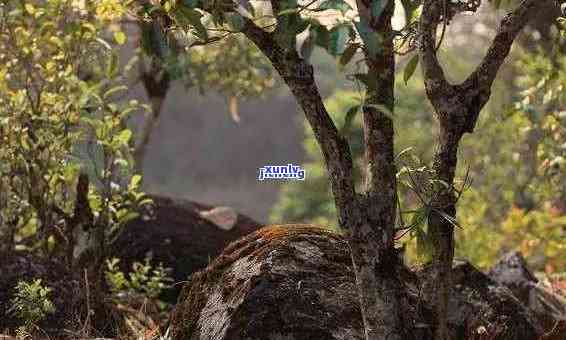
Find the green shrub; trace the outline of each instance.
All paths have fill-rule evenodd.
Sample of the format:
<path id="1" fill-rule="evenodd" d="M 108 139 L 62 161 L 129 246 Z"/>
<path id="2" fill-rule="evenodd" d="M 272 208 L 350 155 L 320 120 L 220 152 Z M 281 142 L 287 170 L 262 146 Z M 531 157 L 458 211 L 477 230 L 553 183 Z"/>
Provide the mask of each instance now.
<path id="1" fill-rule="evenodd" d="M 14 297 L 11 301 L 12 305 L 10 312 L 23 321 L 23 325 L 17 330 L 18 337 L 28 338 L 40 322 L 45 319 L 48 315 L 54 313 L 56 309 L 49 297 L 52 288 L 42 285 L 41 279 L 36 279 L 31 282 L 19 281 L 16 287 L 16 292 Z"/>

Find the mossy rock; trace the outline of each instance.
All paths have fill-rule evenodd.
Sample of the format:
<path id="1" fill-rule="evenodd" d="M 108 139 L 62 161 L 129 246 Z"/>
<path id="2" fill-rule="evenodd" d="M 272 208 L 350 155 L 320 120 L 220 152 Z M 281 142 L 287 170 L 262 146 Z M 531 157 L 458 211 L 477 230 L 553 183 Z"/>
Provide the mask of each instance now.
<path id="1" fill-rule="evenodd" d="M 362 321 L 348 245 L 342 237 L 326 229 L 308 225 L 283 225 L 263 228 L 233 243 L 204 270 L 193 275 L 183 289 L 171 321 L 172 338 L 176 340 L 316 340 L 363 340 Z M 451 298 L 450 328 L 455 339 L 491 339 L 514 340 L 538 339 L 542 331 L 531 314 L 510 291 L 467 263 L 459 263 L 454 268 L 454 287 Z M 414 273 L 400 263 L 396 271 L 403 286 L 401 302 L 403 319 L 408 339 L 432 339 L 433 329 L 428 300 L 422 293 L 420 277 L 426 274 L 427 268 Z"/>

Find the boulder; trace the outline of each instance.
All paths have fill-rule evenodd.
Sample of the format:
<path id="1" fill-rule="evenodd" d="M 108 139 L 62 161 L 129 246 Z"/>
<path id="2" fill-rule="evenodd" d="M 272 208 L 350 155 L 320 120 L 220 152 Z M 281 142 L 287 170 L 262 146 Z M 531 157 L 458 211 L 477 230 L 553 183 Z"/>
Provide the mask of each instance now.
<path id="1" fill-rule="evenodd" d="M 179 340 L 286 340 L 299 339 L 350 340 L 363 339 L 362 321 L 348 245 L 341 236 L 328 230 L 308 225 L 287 225 L 263 228 L 233 243 L 205 269 L 193 275 L 183 289 L 171 320 L 172 339 Z M 542 331 L 532 315 L 507 288 L 494 281 L 467 263 L 458 263 L 454 269 L 455 282 L 450 301 L 450 327 L 455 339 L 481 339 L 520 340 L 538 339 Z M 422 295 L 421 280 L 427 269 L 415 274 L 399 262 L 396 272 L 402 285 L 401 310 L 407 339 L 432 339 L 432 319 L 427 297 Z"/>
<path id="2" fill-rule="evenodd" d="M 128 223 L 111 248 L 112 256 L 121 259 L 122 270 L 129 270 L 133 262 L 143 262 L 146 256 L 151 256 L 154 264 L 161 262 L 166 267 L 172 268 L 172 276 L 175 282 L 185 282 L 192 273 L 204 268 L 231 242 L 260 228 L 260 224 L 228 207 L 214 207 L 186 200 L 169 198 L 151 195 L 154 202 L 151 214 L 146 214 Z M 177 283 L 164 297 L 168 301 L 175 302 L 182 285 Z"/>

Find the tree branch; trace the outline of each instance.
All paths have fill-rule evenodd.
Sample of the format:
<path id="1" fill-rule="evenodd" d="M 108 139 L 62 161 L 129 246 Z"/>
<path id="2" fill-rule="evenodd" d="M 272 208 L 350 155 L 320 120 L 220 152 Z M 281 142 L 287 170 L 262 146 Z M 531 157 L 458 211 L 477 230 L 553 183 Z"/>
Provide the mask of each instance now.
<path id="1" fill-rule="evenodd" d="M 482 61 L 464 82 L 461 86 L 473 94 L 480 96 L 479 101 L 482 108 L 489 98 L 490 90 L 499 70 L 509 53 L 515 39 L 522 30 L 535 15 L 545 7 L 551 7 L 555 0 L 523 0 L 514 11 L 510 13 L 502 19 L 496 35 Z"/>
<path id="2" fill-rule="evenodd" d="M 444 71 L 438 60 L 436 52 L 436 33 L 443 11 L 443 1 L 437 0 L 424 0 L 422 16 L 420 21 L 421 39 L 421 58 L 425 85 L 428 97 L 435 107 L 441 123 L 451 120 L 453 126 L 459 126 L 455 134 L 472 133 L 475 126 L 479 113 L 489 99 L 492 85 L 502 64 L 509 53 L 514 40 L 529 21 L 533 17 L 542 9 L 547 6 L 552 6 L 554 0 L 523 0 L 514 11 L 507 15 L 501 22 L 496 35 L 482 61 L 463 83 L 456 85 L 450 85 L 445 76 Z M 451 97 L 458 100 L 451 102 L 446 97 Z M 450 104 L 452 108 L 445 105 Z"/>
<path id="3" fill-rule="evenodd" d="M 429 97 L 434 97 L 439 93 L 444 93 L 449 90 L 450 85 L 446 79 L 444 72 L 438 60 L 437 53 L 436 43 L 437 27 L 443 11 L 443 1 L 433 0 L 424 0 L 420 22 L 421 42 L 421 66 L 423 71 L 425 86 Z"/>
<path id="4" fill-rule="evenodd" d="M 352 223 L 343 223 L 359 215 L 355 210 L 357 200 L 354 185 L 352 170 L 352 160 L 348 142 L 341 136 L 326 109 L 314 79 L 312 66 L 298 55 L 294 49 L 285 49 L 276 42 L 272 33 L 264 31 L 248 18 L 243 18 L 245 22 L 242 31 L 266 56 L 291 90 L 304 112 L 322 151 L 329 174 L 333 195 L 336 202 L 340 225 L 346 227 Z"/>

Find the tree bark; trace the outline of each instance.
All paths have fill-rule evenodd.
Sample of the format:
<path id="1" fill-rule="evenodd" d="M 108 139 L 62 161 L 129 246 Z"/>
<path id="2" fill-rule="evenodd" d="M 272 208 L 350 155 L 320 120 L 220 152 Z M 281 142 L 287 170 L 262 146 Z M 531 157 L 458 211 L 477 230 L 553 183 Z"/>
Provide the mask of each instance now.
<path id="1" fill-rule="evenodd" d="M 396 171 L 394 149 L 394 129 L 392 117 L 394 110 L 395 61 L 393 45 L 393 33 L 391 23 L 395 2 L 388 0 L 381 15 L 376 18 L 369 9 L 372 5 L 358 0 L 358 9 L 363 20 L 367 20 L 371 29 L 382 39 L 379 48 L 373 55 L 370 50 L 365 51 L 368 78 L 375 78 L 375 88 L 367 88 L 366 103 L 362 110 L 363 120 L 365 155 L 367 167 L 365 191 L 363 198 L 362 210 L 369 225 L 350 229 L 348 235 L 352 250 L 356 244 L 363 253 L 355 256 L 354 265 L 361 299 L 368 299 L 362 302 L 362 313 L 364 321 L 366 339 L 403 339 L 407 336 L 403 332 L 400 301 L 401 297 L 401 285 L 396 272 L 398 260 L 394 247 L 394 241 L 397 200 Z M 370 259 L 370 263 L 356 263 L 355 259 Z M 375 296 L 390 299 L 385 301 L 374 300 Z M 372 310 L 363 306 L 375 306 Z M 372 292 L 380 292 L 373 296 Z"/>

